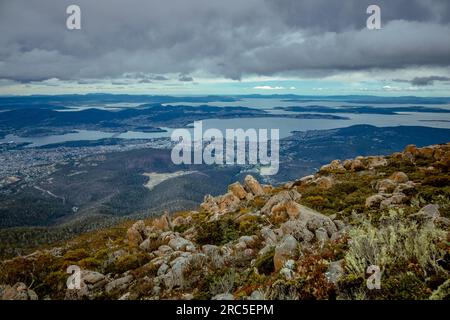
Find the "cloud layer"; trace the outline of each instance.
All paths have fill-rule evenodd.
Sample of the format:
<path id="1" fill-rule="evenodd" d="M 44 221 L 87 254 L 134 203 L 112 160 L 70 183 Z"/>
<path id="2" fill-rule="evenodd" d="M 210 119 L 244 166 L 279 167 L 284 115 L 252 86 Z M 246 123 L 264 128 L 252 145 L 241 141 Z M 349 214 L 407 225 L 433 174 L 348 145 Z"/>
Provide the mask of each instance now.
<path id="1" fill-rule="evenodd" d="M 366 8 L 373 1 L 357 0 L 342 1 L 298 0 L 230 0 L 226 1 L 206 0 L 76 0 L 82 11 L 82 29 L 69 31 L 65 28 L 66 7 L 75 1 L 50 0 L 30 1 L 0 1 L 0 78 L 21 82 L 40 81 L 54 78 L 84 82 L 94 79 L 136 79 L 142 83 L 165 81 L 172 73 L 179 82 L 191 82 L 199 76 L 240 79 L 250 76 L 270 76 L 319 77 L 354 71 L 389 70 L 435 67 L 450 68 L 450 2 L 445 0 L 393 0 L 377 1 L 382 13 L 382 29 L 374 31 L 365 29 Z M 429 85 L 442 79 L 433 78 L 410 80 L 412 85 Z"/>

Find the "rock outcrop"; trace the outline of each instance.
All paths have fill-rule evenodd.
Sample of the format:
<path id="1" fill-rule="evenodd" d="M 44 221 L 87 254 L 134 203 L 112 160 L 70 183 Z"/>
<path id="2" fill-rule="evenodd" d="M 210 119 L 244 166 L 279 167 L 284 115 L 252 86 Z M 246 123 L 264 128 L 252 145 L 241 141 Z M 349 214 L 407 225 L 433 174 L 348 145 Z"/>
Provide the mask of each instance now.
<path id="1" fill-rule="evenodd" d="M 19 283 L 14 284 L 13 286 L 5 285 L 0 285 L 0 300 L 38 300 L 38 296 L 37 295 L 34 291 L 29 289 L 24 283 L 19 282 Z"/>
<path id="2" fill-rule="evenodd" d="M 261 196 L 265 195 L 265 192 L 263 188 L 260 184 L 253 176 L 249 175 L 247 175 L 244 180 L 244 185 L 246 190 L 255 196 Z"/>
<path id="3" fill-rule="evenodd" d="M 355 291 L 376 298 L 403 297 L 418 294 L 422 298 L 445 296 L 450 269 L 448 247 L 450 222 L 448 212 L 448 188 L 450 161 L 450 144 L 423 148 L 408 146 L 404 151 L 388 156 L 359 157 L 341 162 L 336 160 L 324 166 L 315 174 L 275 186 L 261 183 L 248 174 L 243 181 L 230 184 L 226 193 L 216 196 L 206 195 L 198 211 L 183 211 L 120 225 L 112 229 L 90 235 L 89 241 L 77 239 L 55 248 L 36 251 L 29 255 L 1 262 L 0 299 L 33 300 L 40 298 L 64 299 L 214 299 L 218 300 L 299 299 L 354 298 Z M 407 258 L 402 264 L 395 264 L 395 272 L 383 274 L 388 285 L 380 291 L 367 291 L 364 280 L 366 269 L 374 259 L 383 264 Z M 75 264 L 82 266 L 80 289 L 67 289 L 64 266 Z M 399 229 L 388 229 L 387 224 L 394 218 L 401 221 Z M 407 254 L 400 253 L 391 260 L 392 251 L 405 249 Z M 409 290 L 397 292 L 402 285 Z M 383 233 L 377 238 L 379 229 Z"/>

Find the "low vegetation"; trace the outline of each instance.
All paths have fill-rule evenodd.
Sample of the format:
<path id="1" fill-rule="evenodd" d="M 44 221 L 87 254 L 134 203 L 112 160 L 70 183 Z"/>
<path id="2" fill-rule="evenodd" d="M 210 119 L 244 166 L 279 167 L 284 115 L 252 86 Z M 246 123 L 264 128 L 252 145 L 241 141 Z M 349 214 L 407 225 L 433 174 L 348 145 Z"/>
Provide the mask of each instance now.
<path id="1" fill-rule="evenodd" d="M 450 212 L 450 144 L 418 149 L 410 145 L 404 152 L 385 157 L 353 159 L 342 163 L 334 161 L 313 176 L 275 187 L 262 186 L 251 176 L 246 177 L 243 185 L 233 184 L 226 195 L 208 198 L 198 211 L 185 211 L 146 220 L 121 222 L 113 227 L 87 233 L 72 240 L 43 248 L 32 254 L 2 261 L 0 266 L 0 294 L 13 291 L 16 283 L 22 283 L 40 298 L 59 299 L 377 299 L 450 299 Z M 78 265 L 83 271 L 84 290 L 67 290 L 67 266 Z M 371 274 L 367 269 L 372 266 L 379 270 L 380 286 L 372 289 L 368 284 Z"/>

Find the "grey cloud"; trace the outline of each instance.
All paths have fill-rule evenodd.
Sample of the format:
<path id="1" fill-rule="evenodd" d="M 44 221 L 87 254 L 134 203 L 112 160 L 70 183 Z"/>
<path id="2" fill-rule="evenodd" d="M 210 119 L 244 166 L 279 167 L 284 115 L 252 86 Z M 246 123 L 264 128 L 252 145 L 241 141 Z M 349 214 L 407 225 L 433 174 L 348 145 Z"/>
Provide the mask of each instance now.
<path id="1" fill-rule="evenodd" d="M 182 82 L 191 82 L 195 80 L 190 76 L 186 75 L 180 75 L 178 80 Z"/>
<path id="2" fill-rule="evenodd" d="M 166 77 L 161 75 L 156 75 L 154 76 L 150 79 L 157 81 L 166 81 L 170 79 Z"/>
<path id="3" fill-rule="evenodd" d="M 450 17 L 448 13 L 450 9 L 450 3 L 445 0 L 379 0 L 375 1 L 371 0 L 328 0 L 324 1 L 310 0 L 267 0 L 267 2 L 272 9 L 280 13 L 284 21 L 289 25 L 317 31 L 324 31 L 339 32 L 351 29 L 360 29 L 365 27 L 367 17 L 366 10 L 369 5 L 375 4 L 379 6 L 381 10 L 381 14 L 383 23 L 387 23 L 391 21 L 398 20 L 425 22 L 450 22 Z"/>
<path id="4" fill-rule="evenodd" d="M 397 79 L 393 80 L 396 82 L 404 82 L 409 83 L 414 86 L 429 86 L 433 85 L 435 81 L 450 81 L 450 77 L 438 76 L 428 76 L 426 77 L 416 77 L 411 80 Z"/>
<path id="5" fill-rule="evenodd" d="M 119 0 L 76 0 L 82 11 L 82 30 L 70 31 L 65 28 L 65 8 L 74 1 L 62 0 L 46 0 L 34 1 L 0 1 L 0 78 L 23 82 L 40 81 L 51 78 L 80 81 L 88 79 L 131 79 L 148 82 L 168 80 L 167 74 L 180 74 L 179 80 L 193 81 L 189 75 L 204 74 L 238 79 L 250 75 L 270 75 L 287 74 L 318 77 L 350 70 L 395 69 L 422 66 L 450 66 L 450 2 L 442 0 L 392 0 L 376 1 L 382 8 L 382 30 L 370 31 L 363 28 L 367 17 L 365 10 L 372 1 L 360 0 L 339 1 L 335 0 L 236 0 L 222 1 L 200 0 L 130 0 L 126 2 Z"/>
<path id="6" fill-rule="evenodd" d="M 153 81 L 147 79 L 143 79 L 138 82 L 140 83 L 153 83 Z"/>
<path id="7" fill-rule="evenodd" d="M 426 86 L 433 85 L 434 81 L 450 81 L 450 78 L 448 77 L 436 76 L 431 76 L 429 77 L 417 77 L 412 80 L 411 83 L 412 84 L 416 86 Z"/>

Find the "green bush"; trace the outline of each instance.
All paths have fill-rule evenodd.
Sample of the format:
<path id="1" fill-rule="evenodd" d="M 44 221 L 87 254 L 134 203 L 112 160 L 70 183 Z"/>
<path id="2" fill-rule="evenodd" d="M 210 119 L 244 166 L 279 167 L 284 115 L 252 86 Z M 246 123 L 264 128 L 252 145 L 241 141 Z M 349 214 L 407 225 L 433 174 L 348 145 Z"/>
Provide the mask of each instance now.
<path id="1" fill-rule="evenodd" d="M 208 222 L 203 222 L 198 225 L 198 232 L 196 238 L 196 242 L 201 245 L 208 244 L 218 245 L 222 245 L 234 240 L 240 237 L 239 223 L 238 223 L 231 219 L 225 219 L 221 220 Z"/>

